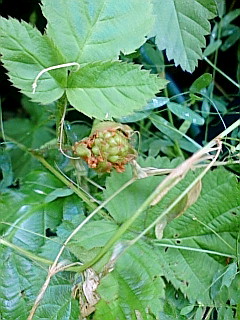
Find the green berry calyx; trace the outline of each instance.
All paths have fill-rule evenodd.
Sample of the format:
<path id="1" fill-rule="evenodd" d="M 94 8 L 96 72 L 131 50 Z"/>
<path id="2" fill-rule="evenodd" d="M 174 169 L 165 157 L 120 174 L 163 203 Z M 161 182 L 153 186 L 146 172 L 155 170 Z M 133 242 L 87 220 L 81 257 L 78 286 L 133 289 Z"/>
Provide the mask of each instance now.
<path id="1" fill-rule="evenodd" d="M 113 168 L 118 172 L 124 172 L 126 164 L 135 158 L 136 158 L 137 152 L 133 147 L 130 142 L 133 132 L 129 126 L 120 124 L 115 122 L 105 121 L 106 122 L 101 122 L 94 126 L 90 136 L 78 142 L 77 141 L 73 147 L 74 153 L 79 156 L 86 161 L 89 167 L 94 169 L 99 172 L 110 172 Z"/>

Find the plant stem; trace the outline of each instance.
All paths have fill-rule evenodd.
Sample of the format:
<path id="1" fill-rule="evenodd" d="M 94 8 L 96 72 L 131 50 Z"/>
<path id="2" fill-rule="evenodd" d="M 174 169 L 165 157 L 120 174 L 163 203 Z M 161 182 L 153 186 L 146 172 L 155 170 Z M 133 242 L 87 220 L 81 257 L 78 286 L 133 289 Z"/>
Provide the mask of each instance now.
<path id="1" fill-rule="evenodd" d="M 107 252 L 120 238 L 140 215 L 144 211 L 155 201 L 164 190 L 170 186 L 175 186 L 177 178 L 173 176 L 172 179 L 168 179 L 165 184 L 165 180 L 159 184 L 153 192 L 126 222 L 125 221 L 113 236 L 100 251 L 93 259 L 79 267 L 76 267 L 74 271 L 82 272 L 89 267 L 93 265 L 103 257 Z M 214 162 L 217 158 L 221 150 L 219 146 L 217 153 L 212 161 L 199 175 L 185 190 L 178 198 L 173 201 L 169 207 L 160 214 L 158 218 L 152 223 L 141 233 L 134 239 L 130 243 L 129 247 L 135 243 L 153 227 L 166 215 L 170 212 L 174 206 L 176 206 L 179 201 L 193 188 L 198 181 L 200 181 L 207 172 L 212 166 Z M 197 152 L 197 154 L 201 152 L 201 154 L 208 153 L 211 149 L 216 143 L 217 138 L 221 139 L 240 125 L 240 119 L 234 123 L 228 128 L 223 131 L 219 136 L 211 141 L 203 148 Z M 186 159 L 185 164 L 187 160 Z"/>
<path id="2" fill-rule="evenodd" d="M 57 102 L 56 119 L 56 134 L 58 138 L 58 141 L 60 141 L 60 130 L 62 118 L 64 113 L 67 106 L 68 101 L 67 100 L 65 93 Z"/>
<path id="3" fill-rule="evenodd" d="M 233 84 L 239 89 L 240 89 L 240 85 L 236 82 L 233 80 L 221 70 L 216 66 L 206 57 L 204 57 L 204 58 L 210 66 L 211 66 L 222 75 Z"/>
<path id="4" fill-rule="evenodd" d="M 40 257 L 30 252 L 29 251 L 22 248 L 2 238 L 0 238 L 0 244 L 1 244 L 8 247 L 13 249 L 19 253 L 23 254 L 26 258 L 28 258 L 33 261 L 36 262 L 36 261 L 42 263 L 46 265 L 50 265 L 54 262 L 53 261 Z"/>
<path id="5" fill-rule="evenodd" d="M 72 182 L 67 179 L 58 171 L 53 167 L 41 156 L 40 155 L 33 152 L 34 157 L 40 162 L 41 162 L 44 167 L 45 167 L 52 173 L 61 181 L 68 187 L 72 190 L 92 209 L 96 209 L 98 205 L 97 204 L 93 202 L 93 200 L 88 197 L 84 192 L 75 186 Z M 109 219 L 112 220 L 110 217 L 105 211 L 101 210 L 100 209 L 100 214 L 109 220 Z"/>
<path id="6" fill-rule="evenodd" d="M 23 151 L 28 153 L 42 163 L 42 165 L 46 168 L 53 174 L 68 187 L 75 193 L 92 209 L 96 209 L 98 205 L 98 204 L 93 202 L 93 199 L 89 198 L 86 194 L 65 177 L 58 171 L 53 167 L 40 155 L 34 150 L 28 148 L 14 139 L 8 136 L 5 136 L 6 140 L 12 142 L 17 145 L 19 149 Z M 105 218 L 109 220 L 113 220 L 112 219 L 104 210 L 100 210 L 99 213 L 101 215 Z"/>
<path id="7" fill-rule="evenodd" d="M 173 248 L 180 250 L 184 250 L 198 252 L 210 254 L 217 255 L 225 257 L 233 258 L 237 258 L 233 255 L 227 254 L 215 251 L 198 248 L 189 247 L 176 245 L 173 245 L 165 243 L 161 243 L 160 240 L 153 240 L 152 243 L 157 246 Z M 166 240 L 165 238 L 164 240 Z"/>

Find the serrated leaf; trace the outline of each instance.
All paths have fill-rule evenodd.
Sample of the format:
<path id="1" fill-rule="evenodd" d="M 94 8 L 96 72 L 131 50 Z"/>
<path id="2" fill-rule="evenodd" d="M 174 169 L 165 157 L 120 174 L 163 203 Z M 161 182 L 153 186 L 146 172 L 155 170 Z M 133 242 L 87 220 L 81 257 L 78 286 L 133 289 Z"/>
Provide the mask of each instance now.
<path id="1" fill-rule="evenodd" d="M 187 120 L 195 124 L 199 125 L 203 125 L 204 123 L 204 119 L 195 112 L 189 108 L 185 106 L 183 106 L 174 102 L 169 102 L 167 105 L 170 110 L 181 119 Z"/>
<path id="2" fill-rule="evenodd" d="M 164 236 L 161 242 L 167 245 L 168 244 L 179 246 L 179 249 L 169 247 L 162 251 L 160 251 L 162 264 L 167 278 L 176 288 L 180 288 L 183 293 L 187 295 L 191 302 L 196 301 L 206 303 L 210 303 L 211 299 L 209 290 L 211 287 L 213 279 L 219 269 L 222 274 L 225 267 L 227 255 L 236 255 L 236 249 L 237 233 L 239 232 L 240 218 L 240 203 L 239 194 L 240 190 L 234 175 L 223 169 L 219 169 L 207 174 L 203 180 L 203 186 L 201 196 L 180 218 L 172 221 L 165 229 Z M 209 250 L 217 253 L 212 255 L 205 252 L 196 252 L 193 248 L 200 249 Z M 181 249 L 180 247 L 192 247 L 194 251 Z"/>
<path id="3" fill-rule="evenodd" d="M 47 29 L 47 34 L 53 39 L 55 43 L 69 62 L 75 61 L 81 64 L 103 60 L 117 59 L 121 51 L 126 54 L 131 53 L 145 42 L 145 38 L 153 26 L 154 17 L 151 12 L 152 6 L 150 0 L 124 0 L 116 5 L 115 0 L 89 0 L 85 1 L 75 0 L 54 0 L 48 1 L 44 0 L 42 8 L 43 13 L 48 20 Z"/>
<path id="4" fill-rule="evenodd" d="M 161 269 L 159 266 L 158 259 L 153 250 L 149 250 L 148 246 L 142 242 L 139 243 L 128 249 L 117 261 L 115 268 L 112 272 L 102 279 L 98 291 L 101 297 L 100 301 L 95 308 L 97 308 L 94 319 L 98 320 L 103 319 L 102 316 L 108 311 L 113 317 L 108 319 L 114 319 L 118 318 L 119 320 L 132 319 L 136 319 L 136 310 L 142 316 L 139 318 L 145 320 L 158 318 L 159 313 L 162 308 L 162 300 L 164 296 L 164 284 L 161 278 Z M 108 286 L 110 282 L 114 284 L 110 295 Z"/>
<path id="5" fill-rule="evenodd" d="M 206 46 L 206 42 L 204 36 L 210 33 L 210 24 L 208 20 L 214 18 L 217 12 L 215 0 L 198 0 L 194 1 L 190 0 L 185 1 L 179 0 L 154 0 L 154 12 L 157 16 L 155 26 L 150 36 L 156 36 L 156 42 L 160 50 L 166 49 L 166 53 L 169 60 L 174 59 L 175 64 L 176 66 L 180 65 L 182 69 L 192 73 L 197 65 L 197 60 L 202 58 L 202 53 L 201 49 Z"/>
<path id="6" fill-rule="evenodd" d="M 7 248 L 1 246 L 0 251 L 0 260 L 5 262 L 0 265 L 0 284 L 1 288 L 0 293 L 0 307 L 2 319 L 11 319 L 26 320 L 36 297 L 46 277 L 47 269 L 36 265 Z M 79 308 L 78 303 L 71 298 L 71 291 L 72 283 L 71 278 L 60 274 L 53 278 L 47 290 L 43 300 L 35 315 L 34 319 L 68 320 L 77 319 L 79 312 Z"/>
<path id="7" fill-rule="evenodd" d="M 48 265 L 39 264 L 39 260 L 34 262 L 33 254 L 38 259 L 42 257 L 51 261 L 58 252 L 60 244 L 59 240 L 47 239 L 46 234 L 47 228 L 54 230 L 62 221 L 62 217 L 69 218 L 77 213 L 82 202 L 78 199 L 78 204 L 74 201 L 72 206 L 63 199 L 58 199 L 51 203 L 44 203 L 44 197 L 54 189 L 61 187 L 62 183 L 50 173 L 38 171 L 30 174 L 23 179 L 18 190 L 10 190 L 1 195 L 0 204 L 1 217 L 0 232 L 3 239 L 29 252 L 24 257 L 22 251 L 18 252 L 18 248 L 12 249 L 8 248 L 6 244 L 0 246 L 0 259 L 5 262 L 0 264 L 0 311 L 2 319 L 14 319 L 25 320 L 44 281 L 48 270 Z M 42 302 L 35 315 L 35 319 L 76 319 L 79 314 L 79 308 L 78 303 L 71 298 L 72 277 L 63 273 L 56 276 L 52 279 Z M 71 257 L 67 251 L 63 254 L 63 259 Z M 32 260 L 27 260 L 28 256 Z"/>
<path id="8" fill-rule="evenodd" d="M 131 217 L 132 215 L 148 197 L 164 177 L 159 176 L 152 177 L 154 176 L 138 180 L 125 189 L 119 194 L 107 205 L 107 209 L 108 209 L 111 215 L 117 223 L 122 223 Z M 132 171 L 130 167 L 127 167 L 127 170 L 119 176 L 116 172 L 112 172 L 111 176 L 107 178 L 106 183 L 106 190 L 103 192 L 105 200 L 109 197 L 121 187 L 128 181 L 132 178 Z M 170 162 L 169 158 L 163 157 L 161 158 L 159 157 L 155 159 L 150 157 L 148 159 L 144 160 L 140 158 L 138 160 L 139 164 L 143 167 L 169 168 L 174 167 L 177 163 L 177 161 Z"/>
<path id="9" fill-rule="evenodd" d="M 46 104 L 53 102 L 62 96 L 66 84 L 67 74 L 66 69 L 60 69 L 53 71 L 44 73 L 38 82 L 38 87 L 36 93 L 32 95 L 32 84 L 37 74 L 45 68 L 62 63 L 64 63 L 64 60 L 60 55 L 57 50 L 46 36 L 42 36 L 40 32 L 35 28 L 23 21 L 21 24 L 18 20 L 10 18 L 8 19 L 0 18 L 0 45 L 3 63 L 5 68 L 8 70 L 8 74 L 11 81 L 23 93 L 34 100 L 34 101 Z"/>
<path id="10" fill-rule="evenodd" d="M 139 66 L 131 64 L 122 63 L 117 61 L 113 62 L 108 62 L 94 63 L 86 65 L 77 72 L 72 73 L 69 77 L 68 83 L 68 87 L 66 90 L 67 97 L 70 103 L 77 109 L 90 117 L 94 117 L 101 120 L 105 119 L 110 119 L 114 117 L 118 118 L 131 113 L 135 110 L 139 109 L 144 106 L 147 102 L 159 89 L 164 87 L 166 83 L 166 80 L 158 78 L 153 75 L 149 75 L 148 71 L 140 70 Z"/>
<path id="11" fill-rule="evenodd" d="M 43 144 L 48 141 L 53 137 L 52 133 L 48 130 L 46 126 L 40 126 L 38 127 L 28 119 L 14 118 L 16 119 L 11 119 L 5 122 L 4 125 L 5 133 L 11 138 L 22 144 L 30 148 L 38 148 Z M 16 178 L 24 176 L 32 170 L 41 167 L 37 160 L 32 157 L 29 153 L 19 148 L 14 144 L 8 144 L 8 150 L 12 160 L 13 168 L 14 173 Z"/>

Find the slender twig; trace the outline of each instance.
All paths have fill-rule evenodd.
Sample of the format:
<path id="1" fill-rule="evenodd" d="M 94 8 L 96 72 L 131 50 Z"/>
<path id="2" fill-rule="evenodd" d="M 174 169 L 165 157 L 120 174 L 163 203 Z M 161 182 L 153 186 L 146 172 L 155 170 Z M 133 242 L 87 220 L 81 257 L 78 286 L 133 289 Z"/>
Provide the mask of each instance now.
<path id="1" fill-rule="evenodd" d="M 204 58 L 209 65 L 210 65 L 217 71 L 222 75 L 233 84 L 239 89 L 240 89 L 240 85 L 232 79 L 221 70 L 215 65 L 206 57 L 204 57 Z"/>
<path id="2" fill-rule="evenodd" d="M 215 255 L 226 257 L 235 258 L 235 256 L 233 255 L 226 254 L 221 252 L 204 249 L 198 248 L 189 247 L 176 245 L 166 244 L 168 243 L 162 243 L 158 240 L 155 240 L 151 242 L 157 246 L 173 248 L 175 249 L 182 250 L 197 252 L 205 253 Z M 168 239 L 163 239 L 166 240 Z"/>
<path id="3" fill-rule="evenodd" d="M 19 253 L 23 254 L 26 257 L 35 262 L 39 262 L 47 265 L 51 265 L 52 263 L 52 261 L 41 257 L 34 254 L 29 251 L 26 250 L 6 240 L 7 239 L 0 238 L 0 244 L 8 247 L 11 248 Z"/>
<path id="4" fill-rule="evenodd" d="M 122 191 L 133 183 L 136 179 L 134 176 L 132 179 L 127 182 L 119 189 L 114 193 L 98 207 L 79 225 L 77 226 L 65 241 L 58 253 L 54 261 L 49 270 L 48 275 L 38 295 L 27 319 L 28 320 L 32 320 L 36 310 L 41 301 L 48 286 L 53 275 L 54 276 L 60 269 L 62 272 L 63 268 L 58 268 L 58 263 L 59 259 L 62 254 L 68 243 L 73 237 L 76 233 L 80 231 L 83 226 L 102 208 L 109 202 L 117 195 Z"/>

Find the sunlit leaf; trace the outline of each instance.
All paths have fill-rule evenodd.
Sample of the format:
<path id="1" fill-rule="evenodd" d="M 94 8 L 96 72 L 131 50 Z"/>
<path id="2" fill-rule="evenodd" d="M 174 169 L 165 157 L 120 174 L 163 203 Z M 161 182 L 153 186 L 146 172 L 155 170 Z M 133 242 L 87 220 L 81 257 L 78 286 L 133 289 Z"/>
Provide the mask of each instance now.
<path id="1" fill-rule="evenodd" d="M 8 19 L 0 18 L 0 43 L 1 53 L 3 56 L 1 59 L 5 68 L 9 71 L 8 75 L 12 83 L 23 93 L 37 102 L 45 104 L 53 102 L 62 96 L 66 84 L 67 74 L 66 69 L 61 69 L 45 73 L 40 79 L 38 83 L 38 87 L 36 93 L 32 95 L 32 86 L 34 79 L 41 70 L 48 67 L 65 62 L 52 43 L 46 36 L 42 36 L 40 32 L 35 28 L 23 21 L 21 24 L 18 20 L 10 18 Z"/>
<path id="2" fill-rule="evenodd" d="M 145 42 L 145 38 L 151 29 L 154 19 L 150 0 L 124 0 L 116 5 L 115 0 L 86 0 L 88 1 L 72 0 L 68 1 L 62 0 L 44 0 L 42 9 L 44 14 L 48 21 L 47 28 L 47 33 L 53 40 L 69 63 L 75 61 L 81 64 L 103 60 L 117 59 L 121 51 L 126 54 L 132 52 L 139 47 Z"/>
<path id="3" fill-rule="evenodd" d="M 166 80 L 157 77 L 153 75 L 149 75 L 148 71 L 140 70 L 139 66 L 119 62 L 115 61 L 116 62 L 103 62 L 89 64 L 83 67 L 77 72 L 71 74 L 68 81 L 68 87 L 66 91 L 69 102 L 77 109 L 90 117 L 94 117 L 100 119 L 110 119 L 113 117 L 121 117 L 131 113 L 135 110 L 142 108 L 147 102 L 151 98 L 158 92 L 158 90 L 166 85 Z"/>

